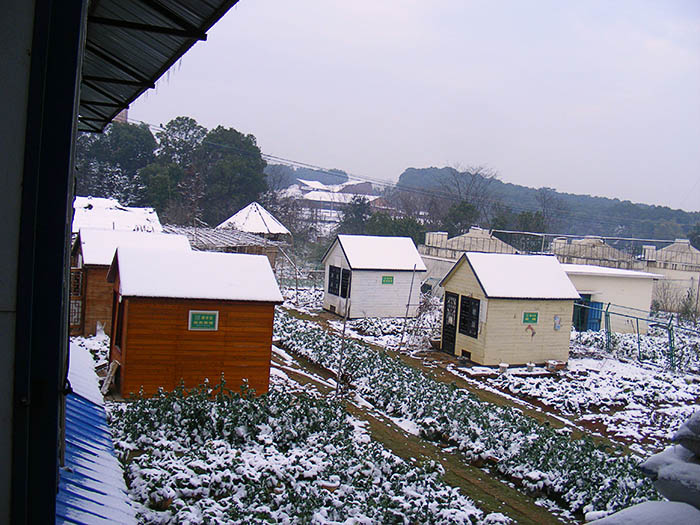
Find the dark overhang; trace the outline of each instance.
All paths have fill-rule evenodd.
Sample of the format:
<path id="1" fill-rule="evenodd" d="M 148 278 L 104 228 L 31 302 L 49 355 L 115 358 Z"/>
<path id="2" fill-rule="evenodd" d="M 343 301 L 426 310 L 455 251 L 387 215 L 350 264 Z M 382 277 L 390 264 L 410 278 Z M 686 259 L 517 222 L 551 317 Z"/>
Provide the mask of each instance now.
<path id="1" fill-rule="evenodd" d="M 90 5 L 87 22 L 87 33 L 83 60 L 78 123 L 78 130 L 100 132 L 121 111 L 148 89 L 154 87 L 156 81 L 183 55 L 199 40 L 206 40 L 206 32 L 239 0 L 93 0 Z"/>

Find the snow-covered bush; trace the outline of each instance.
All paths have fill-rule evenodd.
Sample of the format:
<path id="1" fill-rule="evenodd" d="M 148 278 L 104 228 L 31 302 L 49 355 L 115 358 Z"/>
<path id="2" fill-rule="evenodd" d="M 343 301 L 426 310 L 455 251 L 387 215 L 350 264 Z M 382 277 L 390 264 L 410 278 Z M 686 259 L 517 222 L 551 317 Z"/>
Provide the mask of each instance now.
<path id="1" fill-rule="evenodd" d="M 419 466 L 407 463 L 370 439 L 357 420 L 350 418 L 339 403 L 273 390 L 267 395 L 255 397 L 246 392 L 239 396 L 220 386 L 210 390 L 206 385 L 186 392 L 181 387 L 174 392 L 109 406 L 118 456 L 124 463 L 130 494 L 137 504 L 140 521 L 147 523 L 337 523 L 341 522 L 368 523 L 478 523 L 493 521 L 456 490 L 441 482 L 442 467 L 435 463 Z"/>
<path id="2" fill-rule="evenodd" d="M 344 371 L 352 385 L 363 398 L 392 417 L 401 417 L 414 421 L 425 438 L 457 446 L 467 461 L 490 462 L 500 473 L 517 480 L 527 487 L 556 497 L 567 504 L 571 510 L 612 510 L 658 497 L 652 486 L 636 469 L 639 458 L 612 453 L 601 449 L 588 439 L 574 440 L 523 415 L 520 411 L 483 402 L 467 391 L 434 380 L 425 374 L 387 355 L 355 341 L 347 341 L 345 345 Z M 314 323 L 297 319 L 279 311 L 275 320 L 275 335 L 289 351 L 298 353 L 331 370 L 335 370 L 342 342 L 338 335 L 324 331 Z"/>

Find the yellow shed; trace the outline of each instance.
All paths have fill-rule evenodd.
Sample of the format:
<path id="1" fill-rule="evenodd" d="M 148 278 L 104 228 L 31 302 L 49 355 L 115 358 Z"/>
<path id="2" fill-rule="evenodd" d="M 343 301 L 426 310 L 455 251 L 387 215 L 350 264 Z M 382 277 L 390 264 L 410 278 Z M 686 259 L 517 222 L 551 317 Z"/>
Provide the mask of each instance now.
<path id="1" fill-rule="evenodd" d="M 567 361 L 574 300 L 579 299 L 579 295 L 555 256 L 502 254 L 466 252 L 456 263 L 440 283 L 445 290 L 442 332 L 442 350 L 483 365 L 496 365 L 503 362 L 511 364 L 542 363 L 548 360 Z"/>

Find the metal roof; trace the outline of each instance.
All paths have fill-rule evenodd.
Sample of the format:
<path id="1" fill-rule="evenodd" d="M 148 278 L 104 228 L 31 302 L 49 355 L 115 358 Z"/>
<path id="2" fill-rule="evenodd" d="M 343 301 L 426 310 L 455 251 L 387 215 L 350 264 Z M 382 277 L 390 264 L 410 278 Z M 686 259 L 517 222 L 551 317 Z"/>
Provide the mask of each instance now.
<path id="1" fill-rule="evenodd" d="M 178 234 L 187 236 L 191 246 L 194 250 L 209 251 L 218 251 L 236 247 L 249 246 L 278 246 L 277 242 L 271 241 L 260 236 L 234 229 L 218 229 L 199 227 L 168 225 L 163 225 L 163 232 L 171 234 Z"/>
<path id="2" fill-rule="evenodd" d="M 106 421 L 105 409 L 77 394 L 69 394 L 66 398 L 65 466 L 60 469 L 59 491 L 56 496 L 56 524 L 79 524 L 136 524 L 135 511 L 129 503 L 121 467 L 115 456 L 110 431 Z"/>
<path id="3" fill-rule="evenodd" d="M 199 40 L 206 40 L 206 31 L 226 13 L 239 0 L 92 0 L 89 8 L 85 49 L 83 59 L 78 122 L 78 130 L 100 132 L 121 111 L 148 89 L 154 87 L 156 81 L 186 52 Z"/>

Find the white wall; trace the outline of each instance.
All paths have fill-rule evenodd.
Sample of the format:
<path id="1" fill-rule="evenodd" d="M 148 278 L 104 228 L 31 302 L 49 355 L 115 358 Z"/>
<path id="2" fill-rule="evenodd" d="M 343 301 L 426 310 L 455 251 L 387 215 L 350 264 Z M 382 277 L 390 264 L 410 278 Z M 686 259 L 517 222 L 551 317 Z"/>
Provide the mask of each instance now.
<path id="1" fill-rule="evenodd" d="M 421 282 L 424 278 L 425 272 L 415 272 L 413 285 L 411 289 L 412 271 L 396 271 L 386 270 L 378 271 L 354 270 L 352 274 L 350 318 L 371 317 L 402 317 L 406 315 L 406 305 L 409 300 L 409 291 L 411 294 L 408 317 L 415 317 L 418 309 L 420 298 L 420 288 Z M 383 276 L 393 276 L 393 284 L 382 284 Z"/>
<path id="2" fill-rule="evenodd" d="M 654 279 L 646 278 L 632 278 L 628 277 L 567 274 L 577 290 L 581 294 L 591 294 L 591 300 L 603 303 L 604 308 L 608 303 L 612 303 L 609 312 L 642 317 L 646 317 L 651 304 Z M 611 331 L 626 333 L 635 333 L 637 324 L 635 320 L 611 314 Z M 645 322 L 639 321 L 639 327 L 640 333 L 645 334 L 648 328 Z M 601 328 L 604 327 L 604 320 L 601 318 Z"/>
<path id="3" fill-rule="evenodd" d="M 0 90 L 3 94 L 4 103 L 0 137 L 0 187 L 0 232 L 3 248 L 0 252 L 0 523 L 10 523 L 10 492 L 12 417 L 13 398 L 17 271 L 21 190 L 24 159 L 25 131 L 27 112 L 31 46 L 34 17 L 34 2 L 26 0 L 10 0 L 3 4 L 3 11 L 0 17 L 0 32 L 3 36 L 3 58 L 0 62 Z"/>

